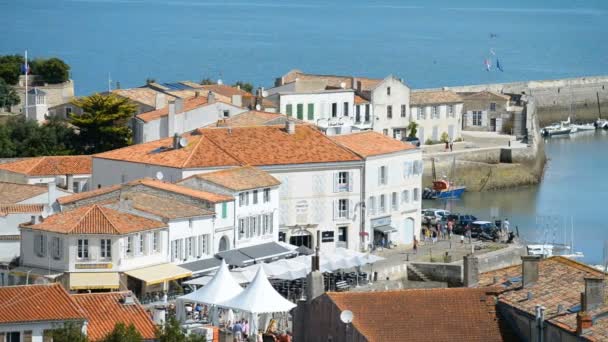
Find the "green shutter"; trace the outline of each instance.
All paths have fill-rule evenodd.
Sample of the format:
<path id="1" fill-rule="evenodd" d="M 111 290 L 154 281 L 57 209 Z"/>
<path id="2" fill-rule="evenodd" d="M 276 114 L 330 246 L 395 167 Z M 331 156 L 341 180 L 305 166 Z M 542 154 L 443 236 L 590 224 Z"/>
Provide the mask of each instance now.
<path id="1" fill-rule="evenodd" d="M 297 104 L 297 119 L 302 120 L 304 119 L 303 108 L 303 104 Z"/>
<path id="2" fill-rule="evenodd" d="M 293 105 L 289 104 L 287 105 L 286 106 L 286 115 L 288 116 L 292 116 L 292 106 Z"/>
<path id="3" fill-rule="evenodd" d="M 227 218 L 227 203 L 225 202 L 223 203 L 222 204 L 222 218 Z"/>
<path id="4" fill-rule="evenodd" d="M 309 103 L 308 106 L 308 120 L 314 120 L 314 105 L 313 103 Z"/>

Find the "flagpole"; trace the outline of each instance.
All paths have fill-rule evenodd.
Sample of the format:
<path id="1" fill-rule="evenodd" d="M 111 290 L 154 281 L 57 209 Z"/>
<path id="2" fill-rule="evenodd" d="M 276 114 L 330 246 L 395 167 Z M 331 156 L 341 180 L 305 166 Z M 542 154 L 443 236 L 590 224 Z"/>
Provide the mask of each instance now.
<path id="1" fill-rule="evenodd" d="M 28 63 L 27 50 L 25 50 L 24 73 L 25 71 L 25 116 L 26 120 L 29 119 L 28 110 Z"/>

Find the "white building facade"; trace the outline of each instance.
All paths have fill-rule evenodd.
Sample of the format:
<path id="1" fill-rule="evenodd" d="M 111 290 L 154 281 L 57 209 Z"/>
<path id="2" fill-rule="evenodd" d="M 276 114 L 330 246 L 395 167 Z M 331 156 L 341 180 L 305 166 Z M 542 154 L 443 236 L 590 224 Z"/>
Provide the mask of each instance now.
<path id="1" fill-rule="evenodd" d="M 447 135 L 448 140 L 456 140 L 461 138 L 462 124 L 463 101 L 457 94 L 450 91 L 420 91 L 412 93 L 411 110 L 411 119 L 418 124 L 417 129 L 417 136 L 422 144 L 429 142 L 436 143 L 441 141 L 442 137 Z"/>
<path id="2" fill-rule="evenodd" d="M 373 110 L 374 119 L 372 121 L 373 130 L 394 138 L 398 140 L 405 140 L 410 119 L 410 88 L 400 80 L 391 75 L 386 78 L 372 89 L 370 93 L 370 99 Z"/>

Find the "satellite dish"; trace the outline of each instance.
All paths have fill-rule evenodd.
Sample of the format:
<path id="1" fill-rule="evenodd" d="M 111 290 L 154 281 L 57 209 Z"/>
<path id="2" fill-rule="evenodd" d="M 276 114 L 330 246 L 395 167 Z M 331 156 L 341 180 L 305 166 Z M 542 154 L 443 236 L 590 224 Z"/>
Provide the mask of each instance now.
<path id="1" fill-rule="evenodd" d="M 49 216 L 50 208 L 49 206 L 45 204 L 43 207 L 43 209 L 41 215 L 42 218 L 45 219 Z"/>
<path id="2" fill-rule="evenodd" d="M 260 112 L 261 108 L 260 104 L 256 104 L 255 108 L 258 112 L 259 110 Z"/>
<path id="3" fill-rule="evenodd" d="M 179 143 L 180 147 L 184 148 L 185 147 L 187 146 L 188 142 L 188 140 L 186 138 L 182 137 L 181 139 L 180 137 Z"/>
<path id="4" fill-rule="evenodd" d="M 340 317 L 341 321 L 346 324 L 350 324 L 353 320 L 354 315 L 353 315 L 352 311 L 348 310 L 345 310 L 341 312 Z"/>
<path id="5" fill-rule="evenodd" d="M 156 179 L 160 181 L 161 180 L 165 177 L 164 176 L 162 172 L 160 171 L 159 170 L 156 174 Z"/>

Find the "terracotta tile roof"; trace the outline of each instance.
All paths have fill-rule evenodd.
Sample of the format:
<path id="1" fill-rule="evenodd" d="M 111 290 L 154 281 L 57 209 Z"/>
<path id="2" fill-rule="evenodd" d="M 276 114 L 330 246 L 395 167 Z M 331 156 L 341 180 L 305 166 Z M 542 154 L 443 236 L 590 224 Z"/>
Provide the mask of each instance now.
<path id="1" fill-rule="evenodd" d="M 42 222 L 34 225 L 26 224 L 22 224 L 21 227 L 52 232 L 67 234 L 105 234 L 120 235 L 153 229 L 164 228 L 168 227 L 165 223 L 109 208 L 96 204 L 94 204 L 59 213 L 48 217 Z"/>
<path id="2" fill-rule="evenodd" d="M 119 184 L 120 185 L 115 185 L 103 187 L 98 189 L 83 192 L 57 198 L 57 202 L 62 205 L 68 204 L 98 196 L 119 190 L 123 186 Z"/>
<path id="3" fill-rule="evenodd" d="M 494 341 L 503 341 L 500 325 L 497 319 L 493 297 L 487 293 L 489 289 L 460 288 L 426 289 L 374 292 L 356 292 L 326 293 L 340 311 L 349 310 L 354 314 L 352 325 L 356 329 L 370 341 L 447 341 L 487 342 Z"/>
<path id="4" fill-rule="evenodd" d="M 109 293 L 98 293 L 78 294 L 72 295 L 73 300 L 81 307 L 88 322 L 87 331 L 87 335 L 90 340 L 95 341 L 103 339 L 107 333 L 111 332 L 117 323 L 123 323 L 128 327 L 132 323 L 136 329 L 142 336 L 144 340 L 155 339 L 155 326 L 149 315 L 133 295 L 134 304 L 123 304 L 124 298 L 131 292 L 111 292 Z"/>
<path id="5" fill-rule="evenodd" d="M 537 282 L 525 288 L 521 285 L 522 265 L 513 266 L 481 274 L 480 277 L 479 286 L 493 286 L 499 288 L 502 292 L 499 296 L 499 301 L 535 316 L 535 305 L 543 305 L 546 309 L 545 314 L 547 321 L 572 332 L 576 331 L 576 313 L 567 310 L 580 304 L 580 293 L 584 291 L 584 277 L 604 278 L 604 273 L 590 266 L 562 257 L 557 256 L 539 261 L 539 278 Z M 593 326 L 585 337 L 600 341 L 608 340 L 608 317 L 595 321 Z M 566 311 L 558 315 L 557 308 L 560 303 Z M 608 304 L 604 304 L 599 311 L 608 311 Z M 528 292 L 533 296 L 528 300 Z M 608 293 L 605 289 L 605 298 Z"/>
<path id="6" fill-rule="evenodd" d="M 70 296 L 62 286 L 58 284 L 53 284 L 49 285 L 38 285 L 12 286 L 0 287 L 0 324 L 16 323 L 21 322 L 50 321 L 84 320 L 85 315 L 79 306 L 74 302 Z"/>
<path id="7" fill-rule="evenodd" d="M 465 95 L 464 94 L 460 95 L 466 100 L 477 100 L 481 99 L 482 100 L 497 99 L 506 100 L 510 100 L 510 96 L 504 95 L 489 91 L 480 91 L 482 92 L 469 93 Z"/>
<path id="8" fill-rule="evenodd" d="M 366 157 L 391 153 L 408 150 L 412 150 L 416 149 L 416 146 L 389 137 L 377 132 L 371 131 L 365 131 L 363 132 L 333 136 L 330 138 L 338 143 L 365 158 Z"/>
<path id="9" fill-rule="evenodd" d="M 0 164 L 0 170 L 5 170 L 29 176 L 48 176 L 55 175 L 78 174 L 91 174 L 92 170 L 92 160 L 91 156 L 86 156 L 49 156 L 29 158 L 7 163 Z"/>
<path id="10" fill-rule="evenodd" d="M 157 94 L 162 94 L 162 92 L 157 91 L 153 89 L 144 87 L 144 88 L 118 89 L 112 90 L 112 93 L 132 100 L 133 101 L 141 103 L 151 107 L 156 107 L 156 98 Z M 166 94 L 165 97 L 165 103 L 168 104 L 168 101 L 172 100 L 176 97 Z"/>
<path id="11" fill-rule="evenodd" d="M 143 178 L 129 183 L 130 185 L 139 184 L 166 191 L 175 193 L 210 202 L 215 203 L 225 202 L 234 200 L 235 199 L 231 196 L 199 190 L 190 188 L 176 184 L 169 183 L 160 181 L 153 179 L 147 178 Z"/>
<path id="12" fill-rule="evenodd" d="M 7 216 L 8 214 L 23 213 L 41 213 L 44 209 L 44 204 L 0 204 L 0 216 Z"/>
<path id="13" fill-rule="evenodd" d="M 222 84 L 213 84 L 211 85 L 202 85 L 202 88 L 209 91 L 231 98 L 234 95 L 240 95 L 245 96 L 252 95 L 252 94 L 248 92 L 238 88 Z"/>
<path id="14" fill-rule="evenodd" d="M 219 120 L 215 123 L 209 125 L 206 127 L 228 127 L 251 126 L 256 126 L 265 125 L 269 123 L 274 121 L 279 118 L 285 117 L 285 115 L 277 113 L 272 113 L 260 111 L 251 110 L 246 112 L 239 114 L 223 120 Z"/>
<path id="15" fill-rule="evenodd" d="M 355 95 L 355 99 L 354 102 L 356 105 L 369 103 L 369 101 L 358 95 Z"/>
<path id="16" fill-rule="evenodd" d="M 160 109 L 148 112 L 143 113 L 135 116 L 145 122 L 149 122 L 160 118 L 169 115 L 169 107 L 168 105 Z M 202 96 L 198 96 L 200 97 L 195 97 L 185 100 L 184 103 L 183 111 L 177 114 L 183 113 L 207 105 L 207 98 Z"/>
<path id="17" fill-rule="evenodd" d="M 418 105 L 445 104 L 463 102 L 462 98 L 454 92 L 441 90 L 442 91 L 412 91 L 410 95 L 410 105 L 414 106 Z"/>
<path id="18" fill-rule="evenodd" d="M 191 134 L 185 135 L 188 139 L 188 146 L 176 150 L 171 148 L 172 138 L 167 138 L 143 144 L 135 145 L 95 155 L 95 158 L 101 158 L 181 168 L 204 168 L 208 167 L 252 165 L 252 166 L 298 164 L 332 162 L 357 161 L 361 159 L 357 155 L 331 140 L 317 129 L 309 125 L 296 125 L 296 133 L 288 134 L 282 126 L 266 126 L 223 128 L 207 128 L 199 129 Z"/>
<path id="19" fill-rule="evenodd" d="M 0 182 L 0 204 L 6 204 L 17 203 L 36 196 L 43 194 L 47 192 L 47 186 L 24 184 L 13 183 L 5 182 Z"/>
<path id="20" fill-rule="evenodd" d="M 214 215 L 214 212 L 192 205 L 180 202 L 174 199 L 165 198 L 144 193 L 132 192 L 124 196 L 124 200 L 132 200 L 131 204 L 134 209 L 146 212 L 164 218 L 170 219 L 194 217 L 203 216 Z"/>
<path id="21" fill-rule="evenodd" d="M 193 177 L 210 182 L 235 191 L 241 191 L 259 188 L 271 187 L 280 185 L 280 181 L 268 173 L 253 167 L 246 166 L 217 171 L 208 173 L 203 173 L 195 175 Z"/>

